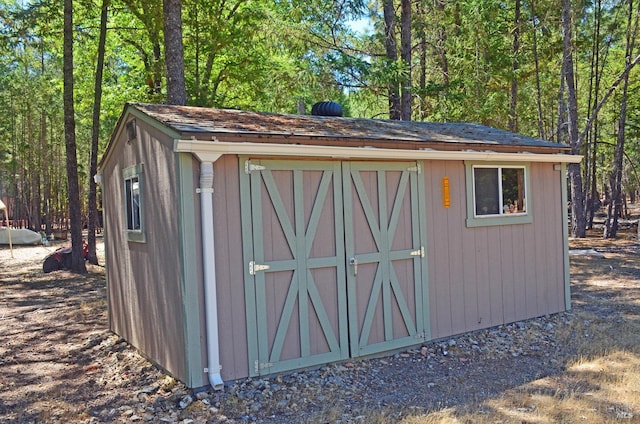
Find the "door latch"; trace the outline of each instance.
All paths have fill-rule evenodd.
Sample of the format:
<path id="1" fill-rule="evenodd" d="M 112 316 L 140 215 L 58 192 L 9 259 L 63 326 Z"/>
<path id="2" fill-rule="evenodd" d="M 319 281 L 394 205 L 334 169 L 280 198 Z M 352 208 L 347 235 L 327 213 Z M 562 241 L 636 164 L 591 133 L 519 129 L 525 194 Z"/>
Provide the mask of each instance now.
<path id="1" fill-rule="evenodd" d="M 353 267 L 354 275 L 357 275 L 358 262 L 356 258 L 354 257 L 353 257 L 349 259 L 349 265 Z"/>

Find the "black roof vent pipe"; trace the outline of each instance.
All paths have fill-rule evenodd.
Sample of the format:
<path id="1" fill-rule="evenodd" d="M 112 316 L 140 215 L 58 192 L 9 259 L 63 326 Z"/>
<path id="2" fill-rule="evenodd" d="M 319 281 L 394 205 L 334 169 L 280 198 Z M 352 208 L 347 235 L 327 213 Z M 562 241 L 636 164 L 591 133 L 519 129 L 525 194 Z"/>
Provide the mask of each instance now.
<path id="1" fill-rule="evenodd" d="M 322 102 L 318 102 L 313 105 L 311 110 L 311 114 L 317 116 L 322 116 L 343 117 L 343 108 L 339 103 L 330 101 L 324 101 Z"/>

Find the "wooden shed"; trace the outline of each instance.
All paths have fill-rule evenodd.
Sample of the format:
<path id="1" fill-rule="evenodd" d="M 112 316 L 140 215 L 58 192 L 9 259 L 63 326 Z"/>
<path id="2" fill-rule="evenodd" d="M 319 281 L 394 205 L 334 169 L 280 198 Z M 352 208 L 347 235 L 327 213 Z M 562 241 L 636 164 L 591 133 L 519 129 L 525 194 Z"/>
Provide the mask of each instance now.
<path id="1" fill-rule="evenodd" d="M 409 122 L 276 114 L 149 104 L 126 104 L 99 167 L 103 193 L 110 328 L 189 387 L 222 386 L 224 381 L 276 373 L 402 349 L 465 332 L 570 309 L 566 178 L 566 164 L 580 161 L 565 146 L 475 124 Z"/>

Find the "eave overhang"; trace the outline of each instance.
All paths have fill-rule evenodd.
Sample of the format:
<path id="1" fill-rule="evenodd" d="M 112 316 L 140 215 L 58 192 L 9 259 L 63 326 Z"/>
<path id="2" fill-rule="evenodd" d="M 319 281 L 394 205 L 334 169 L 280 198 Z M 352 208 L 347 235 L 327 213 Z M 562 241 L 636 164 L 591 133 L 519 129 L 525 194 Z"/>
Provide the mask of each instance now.
<path id="1" fill-rule="evenodd" d="M 579 163 L 583 156 L 560 153 L 501 152 L 486 150 L 438 150 L 430 148 L 420 149 L 396 149 L 373 147 L 361 147 L 263 143 L 240 142 L 207 141 L 176 139 L 174 145 L 174 152 L 193 153 L 201 162 L 214 162 L 223 155 L 235 155 L 281 157 L 323 158 L 330 159 L 392 160 L 431 160 L 527 162 L 572 163 Z"/>

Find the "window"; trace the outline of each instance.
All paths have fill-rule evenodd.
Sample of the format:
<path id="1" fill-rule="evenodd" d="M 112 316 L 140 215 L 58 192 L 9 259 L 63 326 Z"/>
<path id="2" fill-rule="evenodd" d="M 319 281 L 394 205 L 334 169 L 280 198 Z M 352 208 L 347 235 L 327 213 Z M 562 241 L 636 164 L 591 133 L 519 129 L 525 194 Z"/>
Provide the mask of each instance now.
<path id="1" fill-rule="evenodd" d="M 143 184 L 142 177 L 142 165 L 140 164 L 135 166 L 127 168 L 123 171 L 124 187 L 124 193 L 125 211 L 127 236 L 130 241 L 143 242 L 145 241 L 143 222 L 142 193 Z"/>
<path id="2" fill-rule="evenodd" d="M 468 209 L 467 226 L 477 226 L 528 223 L 532 221 L 528 201 L 528 165 L 494 165 L 466 163 Z"/>
<path id="3" fill-rule="evenodd" d="M 139 176 L 133 177 L 125 180 L 126 201 L 127 227 L 128 230 L 141 230 L 140 217 L 140 187 Z"/>

